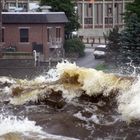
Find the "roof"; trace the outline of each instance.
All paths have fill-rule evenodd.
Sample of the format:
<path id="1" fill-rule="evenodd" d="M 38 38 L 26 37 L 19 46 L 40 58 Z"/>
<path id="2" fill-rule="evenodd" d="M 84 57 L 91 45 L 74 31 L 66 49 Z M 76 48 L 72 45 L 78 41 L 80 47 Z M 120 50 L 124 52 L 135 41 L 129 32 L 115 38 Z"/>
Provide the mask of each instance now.
<path id="1" fill-rule="evenodd" d="M 26 24 L 28 23 L 32 23 L 36 24 L 40 23 L 44 24 L 47 23 L 64 23 L 68 22 L 68 20 L 64 12 L 3 12 L 2 15 L 2 19 L 3 23 L 11 24 L 18 23 Z"/>

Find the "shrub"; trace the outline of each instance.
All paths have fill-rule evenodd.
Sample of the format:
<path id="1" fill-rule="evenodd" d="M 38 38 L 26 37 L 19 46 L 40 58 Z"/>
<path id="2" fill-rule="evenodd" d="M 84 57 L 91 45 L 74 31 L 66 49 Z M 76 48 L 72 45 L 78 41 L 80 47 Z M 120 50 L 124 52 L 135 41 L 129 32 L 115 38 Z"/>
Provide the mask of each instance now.
<path id="1" fill-rule="evenodd" d="M 85 47 L 84 43 L 78 38 L 72 38 L 74 39 L 69 39 L 65 41 L 64 45 L 65 53 L 69 53 L 67 54 L 72 53 L 77 53 L 79 57 L 84 56 L 85 52 L 84 54 Z"/>

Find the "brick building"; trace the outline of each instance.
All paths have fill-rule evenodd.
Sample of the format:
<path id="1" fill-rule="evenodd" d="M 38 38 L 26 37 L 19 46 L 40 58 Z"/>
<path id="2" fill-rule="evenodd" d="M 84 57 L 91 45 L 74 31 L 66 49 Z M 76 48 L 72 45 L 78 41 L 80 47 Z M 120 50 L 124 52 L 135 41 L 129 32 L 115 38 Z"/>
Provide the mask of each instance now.
<path id="1" fill-rule="evenodd" d="M 81 28 L 79 29 L 78 34 L 80 36 L 84 36 L 82 37 L 87 38 L 90 40 L 91 38 L 95 40 L 94 41 L 99 43 L 103 41 L 104 43 L 103 37 L 103 33 L 107 33 L 108 31 L 116 26 L 117 26 L 121 29 L 120 30 L 123 28 L 124 22 L 122 14 L 125 12 L 125 7 L 126 3 L 133 1 L 131 0 L 77 0 L 77 10 L 79 18 L 79 23 L 81 24 Z"/>
<path id="2" fill-rule="evenodd" d="M 62 12 L 45 12 L 35 13 L 25 12 L 20 13 L 10 12 L 3 12 L 2 15 L 3 26 L 2 29 L 2 41 L 3 41 L 1 50 L 5 50 L 7 48 L 15 48 L 15 51 L 22 52 L 33 52 L 33 50 L 36 50 L 40 56 L 40 59 L 43 61 L 47 60 L 50 57 L 55 57 L 56 49 L 59 53 L 63 51 L 64 33 L 64 27 L 66 22 L 68 22 L 66 15 Z"/>

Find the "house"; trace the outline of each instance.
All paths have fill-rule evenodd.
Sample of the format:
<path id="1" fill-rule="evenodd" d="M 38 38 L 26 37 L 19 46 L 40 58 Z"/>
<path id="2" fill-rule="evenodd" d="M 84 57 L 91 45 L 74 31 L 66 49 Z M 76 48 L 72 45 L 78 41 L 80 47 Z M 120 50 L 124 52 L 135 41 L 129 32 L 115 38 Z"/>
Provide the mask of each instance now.
<path id="1" fill-rule="evenodd" d="M 4 50 L 11 48 L 16 49 L 13 51 L 24 52 L 33 52 L 35 49 L 42 62 L 46 60 L 50 57 L 56 57 L 54 56 L 59 55 L 63 52 L 64 32 L 64 27 L 68 20 L 64 12 L 13 12 L 3 12 L 2 15 L 3 26 L 2 29 L 2 38 L 3 44 L 2 42 L 3 47 L 2 50 L 6 51 Z"/>
<path id="2" fill-rule="evenodd" d="M 123 15 L 122 15 L 125 11 L 125 6 L 127 3 L 133 1 L 131 0 L 77 0 L 77 10 L 79 18 L 79 22 L 81 25 L 81 27 L 78 31 L 78 35 L 84 38 L 89 42 L 102 43 L 104 43 L 104 39 L 103 34 L 108 32 L 108 31 L 116 26 L 117 26 L 121 29 L 120 30 L 122 29 L 124 24 Z"/>

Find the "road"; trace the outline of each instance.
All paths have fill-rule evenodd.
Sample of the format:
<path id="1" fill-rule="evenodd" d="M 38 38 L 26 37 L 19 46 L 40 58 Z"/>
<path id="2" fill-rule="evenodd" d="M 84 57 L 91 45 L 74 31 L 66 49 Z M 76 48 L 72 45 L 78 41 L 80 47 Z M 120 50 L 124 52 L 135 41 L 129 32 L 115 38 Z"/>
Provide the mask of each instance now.
<path id="1" fill-rule="evenodd" d="M 81 67 L 92 68 L 94 68 L 98 65 L 103 63 L 103 60 L 99 59 L 95 59 L 93 53 L 93 48 L 86 48 L 85 51 L 85 56 L 81 58 L 78 58 L 76 62 L 77 65 Z"/>

